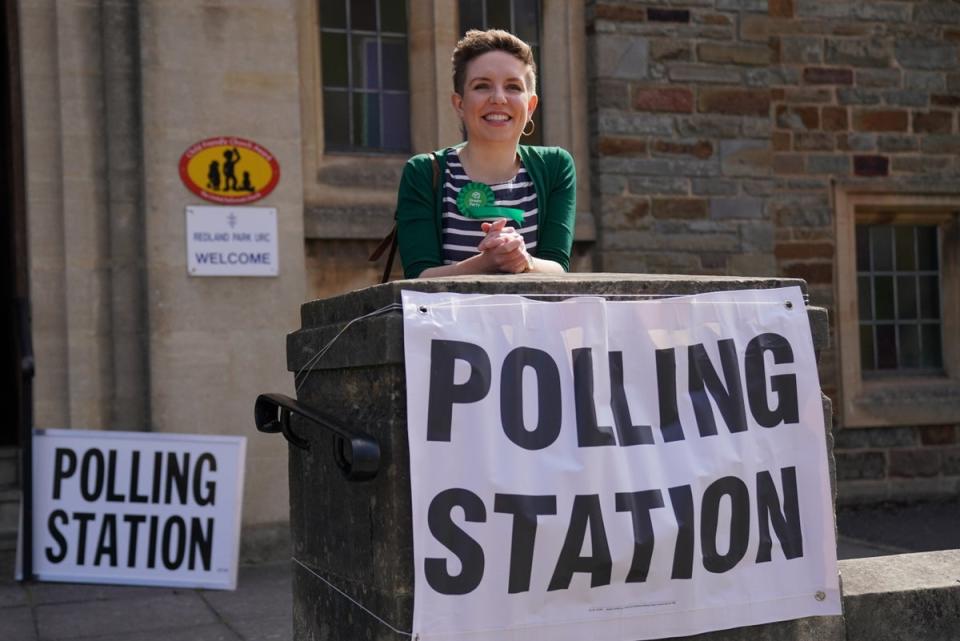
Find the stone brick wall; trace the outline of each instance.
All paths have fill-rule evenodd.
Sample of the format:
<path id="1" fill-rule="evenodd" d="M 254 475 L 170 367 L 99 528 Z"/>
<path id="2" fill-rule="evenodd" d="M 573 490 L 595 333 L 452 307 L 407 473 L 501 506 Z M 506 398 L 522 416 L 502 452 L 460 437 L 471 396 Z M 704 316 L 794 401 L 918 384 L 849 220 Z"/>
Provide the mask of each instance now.
<path id="1" fill-rule="evenodd" d="M 733 0 L 591 0 L 587 7 L 593 209 L 597 222 L 596 266 L 605 271 L 799 276 L 809 283 L 812 303 L 834 307 L 834 216 L 831 204 L 832 184 L 880 184 L 922 191 L 960 185 L 960 58 L 960 3 L 911 1 Z M 912 484 L 897 482 L 905 476 L 929 478 L 933 467 L 924 429 L 862 430 L 838 441 L 840 480 L 854 482 L 862 473 L 886 484 L 882 498 Z M 953 477 L 937 486 L 948 493 L 958 493 L 960 469 L 940 454 L 934 477 Z M 836 395 L 835 354 L 828 349 L 821 359 L 821 377 L 826 393 Z"/>

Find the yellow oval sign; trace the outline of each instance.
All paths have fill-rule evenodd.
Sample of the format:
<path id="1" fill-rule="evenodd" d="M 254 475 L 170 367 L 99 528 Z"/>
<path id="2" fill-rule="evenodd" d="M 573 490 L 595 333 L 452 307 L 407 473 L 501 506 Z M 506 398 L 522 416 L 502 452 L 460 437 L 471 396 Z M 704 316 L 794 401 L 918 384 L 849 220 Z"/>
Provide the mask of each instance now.
<path id="1" fill-rule="evenodd" d="M 201 141 L 191 146 L 181 157 L 179 167 L 181 179 L 187 188 L 205 200 L 222 204 L 242 204 L 257 201 L 269 194 L 279 182 L 280 170 L 275 157 L 263 147 L 254 142 L 236 137 L 216 137 Z"/>

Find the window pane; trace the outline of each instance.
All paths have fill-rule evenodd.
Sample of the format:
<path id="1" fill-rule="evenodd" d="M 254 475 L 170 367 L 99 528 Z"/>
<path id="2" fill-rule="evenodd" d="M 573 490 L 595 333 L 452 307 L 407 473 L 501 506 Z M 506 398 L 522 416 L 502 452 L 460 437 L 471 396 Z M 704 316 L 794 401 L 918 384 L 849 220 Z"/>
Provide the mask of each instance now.
<path id="1" fill-rule="evenodd" d="M 899 319 L 917 319 L 917 305 L 916 296 L 917 292 L 916 283 L 916 277 L 912 276 L 897 276 L 897 306 Z"/>
<path id="2" fill-rule="evenodd" d="M 460 0 L 459 4 L 460 26 L 460 31 L 461 35 L 471 29 L 484 29 L 483 8 L 483 3 L 476 0 Z"/>
<path id="3" fill-rule="evenodd" d="M 345 34 L 321 33 L 322 74 L 323 87 L 341 87 L 346 88 L 348 84 L 347 66 L 347 40 Z"/>
<path id="4" fill-rule="evenodd" d="M 409 129 L 409 95 L 405 94 L 383 94 L 383 120 L 384 124 L 383 139 L 383 148 L 393 150 L 406 150 L 410 148 Z"/>
<path id="5" fill-rule="evenodd" d="M 860 276 L 858 280 L 857 288 L 858 292 L 858 311 L 860 320 L 873 320 L 872 296 L 870 284 L 870 278 L 867 276 Z"/>
<path id="6" fill-rule="evenodd" d="M 916 262 L 914 240 L 914 226 L 894 226 L 896 261 L 896 267 L 897 271 L 916 270 Z"/>
<path id="7" fill-rule="evenodd" d="M 862 325 L 860 328 L 860 351 L 861 367 L 864 371 L 876 369 L 874 361 L 874 356 L 873 327 L 869 325 Z"/>
<path id="8" fill-rule="evenodd" d="M 512 31 L 510 0 L 487 0 L 487 14 L 486 18 L 487 28 L 502 29 Z"/>
<path id="9" fill-rule="evenodd" d="M 917 233 L 919 268 L 922 270 L 938 270 L 938 258 L 937 227 L 933 226 L 918 226 Z"/>
<path id="10" fill-rule="evenodd" d="M 383 54 L 383 83 L 385 89 L 407 90 L 409 86 L 408 75 L 408 63 L 406 39 L 402 38 L 383 37 L 381 46 Z"/>
<path id="11" fill-rule="evenodd" d="M 878 325 L 876 329 L 877 351 L 878 369 L 893 369 L 897 367 L 896 349 L 895 328 L 891 323 L 887 325 Z"/>
<path id="12" fill-rule="evenodd" d="M 357 30 L 376 31 L 376 0 L 350 0 L 350 28 L 355 31 Z"/>
<path id="13" fill-rule="evenodd" d="M 856 247 L 857 271 L 870 271 L 870 257 L 869 226 L 865 225 L 856 225 Z"/>
<path id="14" fill-rule="evenodd" d="M 899 329 L 900 368 L 916 368 L 920 366 L 920 358 L 919 335 L 918 326 L 914 325 L 901 325 Z"/>
<path id="15" fill-rule="evenodd" d="M 353 88 L 377 89 L 379 85 L 379 78 L 377 40 L 375 36 L 354 35 L 352 39 Z"/>
<path id="16" fill-rule="evenodd" d="M 348 94 L 344 92 L 337 92 L 326 90 L 324 94 L 323 104 L 324 114 L 324 126 L 325 144 L 334 147 L 345 147 L 350 145 L 350 131 L 348 115 Z"/>
<path id="17" fill-rule="evenodd" d="M 941 336 L 941 328 L 939 324 L 930 324 L 921 326 L 922 343 L 921 366 L 927 368 L 940 368 L 943 366 L 942 361 Z"/>
<path id="18" fill-rule="evenodd" d="M 375 93 L 353 93 L 353 106 L 354 144 L 365 147 L 380 147 L 379 95 Z"/>
<path id="19" fill-rule="evenodd" d="M 514 23 L 516 35 L 529 44 L 533 45 L 538 42 L 539 36 L 539 0 L 514 0 Z"/>
<path id="20" fill-rule="evenodd" d="M 319 17 L 320 23 L 323 28 L 331 28 L 346 29 L 346 8 L 345 0 L 320 0 L 319 9 Z"/>
<path id="21" fill-rule="evenodd" d="M 893 278 L 889 276 L 878 276 L 874 278 L 874 288 L 876 320 L 894 320 L 894 312 Z"/>
<path id="22" fill-rule="evenodd" d="M 381 31 L 406 34 L 406 3 L 398 0 L 380 0 L 380 11 Z"/>
<path id="23" fill-rule="evenodd" d="M 940 311 L 938 278 L 935 276 L 919 276 L 920 306 L 921 318 L 926 319 L 940 319 Z"/>
<path id="24" fill-rule="evenodd" d="M 893 269 L 892 244 L 892 230 L 890 226 L 871 226 L 871 247 L 873 255 L 873 270 L 878 271 L 890 271 Z"/>

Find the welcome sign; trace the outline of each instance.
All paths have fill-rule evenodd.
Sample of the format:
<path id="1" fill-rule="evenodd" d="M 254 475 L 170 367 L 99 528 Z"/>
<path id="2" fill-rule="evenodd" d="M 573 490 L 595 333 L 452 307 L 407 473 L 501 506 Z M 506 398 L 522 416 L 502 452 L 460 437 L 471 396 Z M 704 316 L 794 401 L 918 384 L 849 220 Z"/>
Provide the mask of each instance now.
<path id="1" fill-rule="evenodd" d="M 236 587 L 245 450 L 245 437 L 51 429 L 34 431 L 33 458 L 33 570 L 39 580 L 232 589 Z"/>
<path id="2" fill-rule="evenodd" d="M 548 303 L 510 296 L 472 296 L 403 292 L 415 569 L 414 634 L 425 640 L 485 641 L 528 638 L 532 632 L 556 641 L 652 639 L 841 612 L 821 398 L 808 319 L 799 288 L 728 292 L 653 301 L 613 302 L 590 298 Z"/>

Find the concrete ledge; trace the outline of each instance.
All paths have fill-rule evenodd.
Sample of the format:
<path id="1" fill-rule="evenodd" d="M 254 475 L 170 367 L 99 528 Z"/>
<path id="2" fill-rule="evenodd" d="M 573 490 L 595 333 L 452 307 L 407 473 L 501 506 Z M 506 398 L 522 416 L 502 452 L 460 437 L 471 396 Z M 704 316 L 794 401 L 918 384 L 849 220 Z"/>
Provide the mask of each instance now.
<path id="1" fill-rule="evenodd" d="M 843 561 L 839 563 L 843 584 L 843 600 L 846 629 L 846 641 L 955 641 L 960 638 L 960 550 L 897 555 Z"/>

